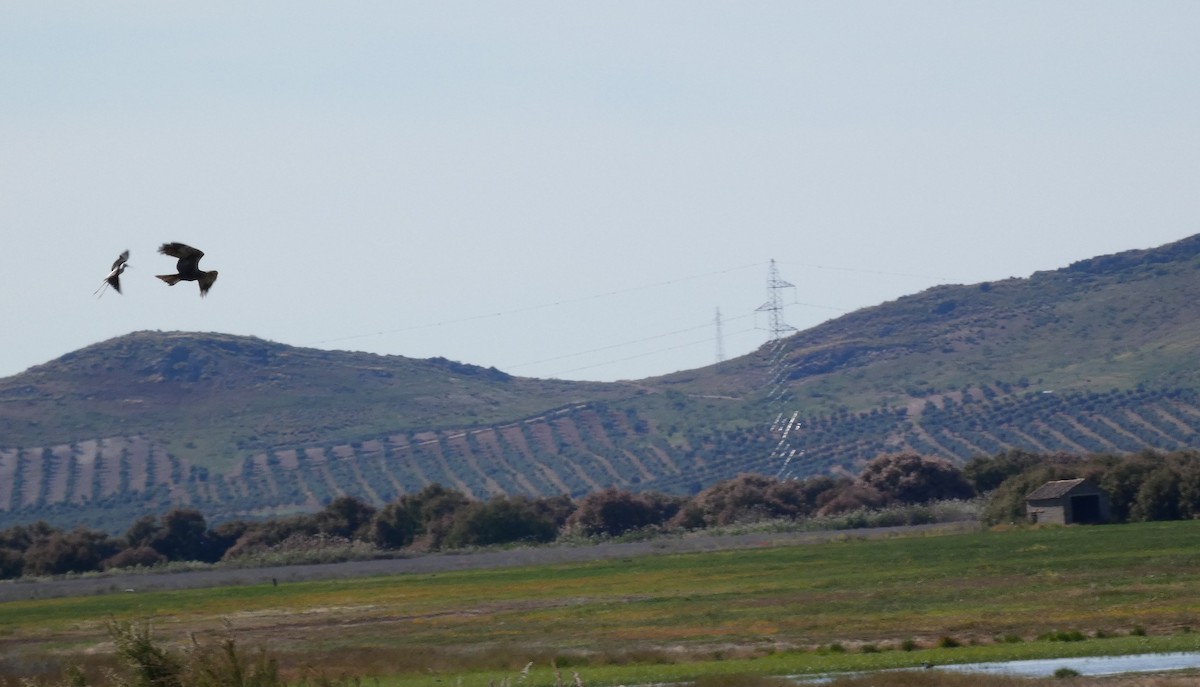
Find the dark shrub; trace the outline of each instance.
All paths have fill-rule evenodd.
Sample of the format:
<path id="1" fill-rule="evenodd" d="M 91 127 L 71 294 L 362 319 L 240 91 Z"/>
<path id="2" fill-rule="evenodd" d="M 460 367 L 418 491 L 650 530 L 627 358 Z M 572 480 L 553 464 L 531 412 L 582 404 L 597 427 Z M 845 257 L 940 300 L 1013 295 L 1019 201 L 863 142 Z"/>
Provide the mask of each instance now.
<path id="1" fill-rule="evenodd" d="M 176 561 L 197 561 L 212 562 L 217 560 L 208 537 L 206 520 L 200 512 L 194 509 L 176 508 L 162 516 L 161 527 L 157 536 L 152 542 L 152 547 L 169 560 Z"/>
<path id="2" fill-rule="evenodd" d="M 485 502 L 475 502 L 459 510 L 444 542 L 446 547 L 483 546 L 520 541 L 537 542 L 550 542 L 557 536 L 557 528 L 549 515 L 539 511 L 532 501 L 524 497 L 498 497 Z"/>
<path id="3" fill-rule="evenodd" d="M 611 488 L 587 495 L 567 520 L 566 527 L 569 531 L 586 536 L 616 536 L 634 530 L 663 523 L 678 507 L 678 501 L 661 495 L 635 494 Z"/>
<path id="4" fill-rule="evenodd" d="M 314 515 L 314 520 L 319 533 L 348 539 L 359 538 L 367 538 L 371 522 L 375 514 L 375 509 L 357 498 L 343 495 L 334 499 L 322 510 Z"/>
<path id="5" fill-rule="evenodd" d="M 56 575 L 71 572 L 83 572 L 100 570 L 101 561 L 117 553 L 118 544 L 105 533 L 78 528 L 69 532 L 54 531 L 47 536 L 36 538 L 26 550 L 24 556 L 24 573 L 36 575 Z"/>
<path id="6" fill-rule="evenodd" d="M 380 548 L 402 548 L 412 543 L 419 529 L 420 524 L 415 514 L 402 502 L 393 502 L 378 510 L 370 526 L 370 541 Z"/>
<path id="7" fill-rule="evenodd" d="M 783 480 L 756 474 L 742 474 L 732 479 L 720 482 L 700 492 L 684 505 L 671 523 L 676 526 L 693 529 L 769 519 L 801 517 L 815 512 L 819 498 L 836 484 L 831 478 L 823 476 L 800 480 Z"/>
<path id="8" fill-rule="evenodd" d="M 938 500 L 971 498 L 975 492 L 962 473 L 945 461 L 928 459 L 914 454 L 883 455 L 867 464 L 859 476 L 860 481 L 882 493 L 889 501 L 907 504 L 918 504 Z"/>
<path id="9" fill-rule="evenodd" d="M 151 567 L 165 563 L 167 558 L 151 547 L 144 545 L 125 549 L 102 561 L 101 566 L 104 570 L 135 567 Z"/>

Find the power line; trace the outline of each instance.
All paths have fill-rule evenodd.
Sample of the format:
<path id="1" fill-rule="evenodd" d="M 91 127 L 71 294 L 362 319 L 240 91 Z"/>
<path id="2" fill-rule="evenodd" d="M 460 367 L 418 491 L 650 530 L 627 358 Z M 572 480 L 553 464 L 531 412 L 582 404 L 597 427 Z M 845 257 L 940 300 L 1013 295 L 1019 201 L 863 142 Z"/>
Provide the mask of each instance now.
<path id="1" fill-rule="evenodd" d="M 663 287 L 761 266 L 761 262 L 690 275 L 642 285 L 489 313 L 485 313 L 421 324 L 327 338 L 310 345 L 318 345 L 468 323 L 575 304 Z M 755 313 L 723 319 L 718 308 L 714 321 L 706 324 L 578 352 L 566 354 L 505 367 L 502 369 L 515 369 L 597 353 L 664 338 L 715 325 L 718 363 L 724 360 L 723 323 L 742 319 Z M 771 340 L 778 342 L 785 336 L 799 330 L 784 321 L 782 291 L 796 287 L 779 276 L 776 260 L 772 259 L 768 264 L 768 301 L 753 312 L 768 312 Z M 781 402 L 786 394 L 782 362 L 783 347 L 776 345 L 770 350 L 768 396 Z M 604 366 L 697 345 L 701 340 L 653 351 L 578 367 L 557 374 L 562 374 Z M 933 279 L 926 275 L 821 265 L 805 265 L 813 269 L 860 273 L 885 276 L 901 276 Z M 844 313 L 851 310 L 829 305 L 803 302 L 793 299 L 792 305 Z M 734 333 L 740 335 L 754 330 L 748 329 Z"/>
<path id="2" fill-rule="evenodd" d="M 680 349 L 687 348 L 702 344 L 710 343 L 710 338 L 706 338 L 693 341 L 686 343 L 620 358 L 573 368 L 555 373 L 549 376 L 555 377 L 577 371 L 590 369 L 623 362 Z M 733 333 L 736 335 L 758 331 L 757 328 L 751 327 Z"/>
<path id="3" fill-rule="evenodd" d="M 515 365 L 502 366 L 502 369 L 509 370 L 532 366 L 569 358 L 577 357 L 665 338 L 710 327 L 708 323 L 642 338 L 618 343 L 578 352 L 560 355 Z M 676 349 L 682 346 L 674 346 L 672 347 L 662 348 L 627 358 L 599 363 L 588 367 L 596 367 L 621 361 Z M 757 331 L 755 326 L 733 333 L 739 335 L 748 332 Z M 751 316 L 750 314 L 729 318 L 734 321 L 741 320 Z M 567 372 L 583 369 L 587 369 L 587 367 L 569 369 Z M 691 343 L 684 346 L 695 345 Z"/>
<path id="4" fill-rule="evenodd" d="M 948 283 L 954 281 L 947 277 L 913 273 L 866 269 L 857 267 L 846 267 L 804 263 L 785 262 L 781 264 L 812 269 L 867 274 L 882 276 L 915 278 L 938 282 Z"/>
<path id="5" fill-rule="evenodd" d="M 313 342 L 309 345 L 317 345 L 420 330 L 444 326 L 460 324 L 568 305 L 656 288 L 674 285 L 685 282 L 761 266 L 760 262 L 700 274 L 696 274 L 664 281 L 568 299 L 550 302 L 491 313 L 486 313 L 459 318 L 397 328 L 329 338 Z"/>
<path id="6" fill-rule="evenodd" d="M 572 299 L 565 299 L 489 313 L 484 313 L 457 318 L 388 329 L 331 337 L 311 342 L 314 346 L 358 339 L 388 335 L 467 323 L 574 304 L 666 286 L 761 266 L 764 263 L 758 262 L 628 288 L 597 293 Z M 919 274 L 834 266 L 784 262 L 785 265 L 800 265 L 814 269 L 869 274 L 879 276 L 896 276 L 938 280 L 942 278 Z M 794 305 L 845 313 L 851 310 L 842 307 L 796 301 Z"/>

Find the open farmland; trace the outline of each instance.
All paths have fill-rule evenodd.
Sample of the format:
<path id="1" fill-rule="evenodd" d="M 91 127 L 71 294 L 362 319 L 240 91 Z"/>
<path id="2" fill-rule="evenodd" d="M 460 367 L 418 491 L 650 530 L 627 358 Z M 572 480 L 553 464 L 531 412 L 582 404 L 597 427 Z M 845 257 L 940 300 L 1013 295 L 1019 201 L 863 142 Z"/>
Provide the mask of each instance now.
<path id="1" fill-rule="evenodd" d="M 590 685 L 681 678 L 718 669 L 780 674 L 816 671 L 850 662 L 853 667 L 913 665 L 934 655 L 939 663 L 999 657 L 1200 648 L 1200 635 L 1189 632 L 1200 620 L 1200 525 L 1190 522 L 909 536 L 869 540 L 850 538 L 829 542 L 698 553 L 650 555 L 578 563 L 289 582 L 16 601 L 0 604 L 0 669 L 6 677 L 49 671 L 79 655 L 101 663 L 107 647 L 104 624 L 110 619 L 151 622 L 162 641 L 180 646 L 230 627 L 241 644 L 272 650 L 290 670 L 313 664 L 331 672 L 380 677 L 382 684 L 435 684 L 434 679 L 482 685 L 512 675 L 532 660 L 531 684 L 551 684 L 550 663 L 582 673 Z M 1035 641 L 1049 633 L 1108 637 L 1068 642 Z M 961 647 L 932 649 L 953 642 Z"/>

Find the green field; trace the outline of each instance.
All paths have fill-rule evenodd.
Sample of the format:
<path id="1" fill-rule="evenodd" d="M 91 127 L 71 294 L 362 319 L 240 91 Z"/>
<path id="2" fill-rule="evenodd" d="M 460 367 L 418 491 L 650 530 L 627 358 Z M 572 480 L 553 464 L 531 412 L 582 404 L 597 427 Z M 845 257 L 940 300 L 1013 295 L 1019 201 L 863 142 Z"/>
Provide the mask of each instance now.
<path id="1" fill-rule="evenodd" d="M 576 670 L 588 685 L 675 680 L 719 672 L 789 674 L 1006 658 L 1200 649 L 1200 556 L 1200 522 L 1174 522 L 896 537 L 697 554 L 662 555 L 593 563 L 222 588 L 21 601 L 0 604 L 0 678 L 42 674 L 82 655 L 99 666 L 106 652 L 106 620 L 149 621 L 162 641 L 182 647 L 229 628 L 243 647 L 263 647 L 280 657 L 284 667 L 318 666 L 329 673 L 377 678 L 382 685 L 487 684 L 513 678 L 530 662 L 534 664 L 523 684 L 553 684 L 552 659 L 568 682 Z"/>

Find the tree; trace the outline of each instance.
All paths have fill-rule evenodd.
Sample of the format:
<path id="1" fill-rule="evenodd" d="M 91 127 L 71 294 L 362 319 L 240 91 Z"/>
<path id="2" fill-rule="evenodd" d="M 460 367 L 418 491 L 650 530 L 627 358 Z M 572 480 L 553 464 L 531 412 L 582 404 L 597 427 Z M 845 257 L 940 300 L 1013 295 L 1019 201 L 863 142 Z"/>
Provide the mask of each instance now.
<path id="1" fill-rule="evenodd" d="M 219 560 L 224 557 L 225 553 L 237 543 L 252 527 L 251 523 L 241 520 L 234 520 L 219 524 L 208 531 L 208 537 L 211 550 L 211 557 Z"/>
<path id="2" fill-rule="evenodd" d="M 690 528 L 720 526 L 740 522 L 777 518 L 795 518 L 812 512 L 815 506 L 813 494 L 829 487 L 829 478 L 820 478 L 816 481 L 781 480 L 757 474 L 741 474 L 734 478 L 720 482 L 700 492 L 682 507 L 672 522 L 679 526 Z"/>
<path id="3" fill-rule="evenodd" d="M 371 523 L 369 538 L 372 543 L 379 547 L 397 549 L 410 545 L 421 527 L 417 516 L 407 504 L 399 501 L 387 504 L 377 511 Z"/>
<path id="4" fill-rule="evenodd" d="M 666 513 L 670 510 L 672 515 L 678 508 L 677 503 L 672 511 L 662 499 L 623 491 L 611 487 L 599 492 L 594 492 L 584 497 L 575 511 L 566 521 L 566 529 L 584 536 L 617 536 L 626 532 L 662 523 L 670 517 Z"/>
<path id="5" fill-rule="evenodd" d="M 557 527 L 550 516 L 538 510 L 535 504 L 527 498 L 518 496 L 513 498 L 497 497 L 485 502 L 474 502 L 458 511 L 444 541 L 444 545 L 450 547 L 475 546 L 485 546 L 503 543 L 525 541 L 538 543 L 551 541 L 557 536 Z"/>
<path id="6" fill-rule="evenodd" d="M 222 560 L 230 560 L 260 552 L 283 542 L 294 535 L 310 536 L 318 534 L 314 516 L 307 514 L 255 523 L 245 523 L 245 528 L 234 544 L 226 549 L 222 556 Z M 221 548 L 215 545 L 213 550 Z"/>
<path id="7" fill-rule="evenodd" d="M 861 482 L 877 490 L 891 502 L 911 504 L 938 500 L 971 498 L 974 494 L 974 490 L 961 473 L 945 461 L 928 459 L 914 454 L 882 455 L 866 465 L 858 478 Z"/>
<path id="8" fill-rule="evenodd" d="M 402 500 L 408 500 L 417 513 L 422 525 L 426 527 L 445 520 L 470 502 L 468 498 L 459 492 L 447 488 L 436 483 L 427 486 L 415 495 L 402 497 Z"/>
<path id="9" fill-rule="evenodd" d="M 700 492 L 683 506 L 672 522 L 676 525 L 688 528 L 697 528 L 726 525 L 741 522 L 780 518 L 798 518 L 814 514 L 824 501 L 822 495 L 842 485 L 828 476 L 817 476 L 799 480 L 786 480 L 755 474 L 743 474 L 731 479 L 720 482 Z"/>
<path id="10" fill-rule="evenodd" d="M 133 548 L 144 546 L 152 546 L 154 541 L 163 535 L 163 527 L 159 518 L 150 513 L 139 518 L 129 527 L 124 535 L 124 539 L 128 547 Z"/>
<path id="11" fill-rule="evenodd" d="M 570 515 L 576 510 L 577 505 L 569 495 L 561 494 L 553 497 L 541 498 L 534 501 L 534 505 L 537 510 L 548 517 L 554 522 L 556 529 L 562 529 Z"/>
<path id="12" fill-rule="evenodd" d="M 1005 480 L 1043 462 L 1046 457 L 1016 449 L 1012 449 L 993 456 L 977 456 L 968 461 L 962 469 L 963 476 L 970 482 L 977 493 L 983 494 L 998 488 Z"/>
<path id="13" fill-rule="evenodd" d="M 213 556 L 214 550 L 207 536 L 207 524 L 204 517 L 198 510 L 192 509 L 176 508 L 162 516 L 161 529 L 157 538 L 152 543 L 153 548 L 169 560 L 176 561 L 199 561 L 212 562 L 216 560 Z"/>
<path id="14" fill-rule="evenodd" d="M 352 496 L 344 495 L 334 499 L 321 511 L 315 515 L 315 522 L 319 532 L 323 534 L 347 538 L 366 538 L 367 530 L 375 514 L 375 508 Z"/>
<path id="15" fill-rule="evenodd" d="M 49 536 L 59 530 L 43 520 L 39 520 L 29 525 L 16 525 L 0 532 L 0 547 L 4 547 L 24 551 L 35 541 Z"/>
<path id="16" fill-rule="evenodd" d="M 845 479 L 837 481 L 831 488 L 820 493 L 817 499 L 817 507 L 816 515 L 820 517 L 828 517 L 859 510 L 880 508 L 887 502 L 887 498 L 876 489 L 860 481 Z"/>
<path id="17" fill-rule="evenodd" d="M 422 537 L 422 543 L 430 549 L 438 549 L 453 523 L 455 514 L 470 503 L 469 499 L 462 494 L 435 483 L 426 487 L 413 496 L 406 495 L 401 497 L 400 501 L 413 511 L 419 524 L 418 534 Z"/>
<path id="18" fill-rule="evenodd" d="M 1162 466 L 1147 474 L 1139 486 L 1135 500 L 1130 509 L 1130 519 L 1136 521 L 1176 520 L 1180 518 L 1180 488 L 1178 475 L 1168 467 Z"/>
<path id="19" fill-rule="evenodd" d="M 1139 455 L 1134 457 L 1121 459 L 1105 472 L 1100 480 L 1100 486 L 1110 495 L 1112 518 L 1118 522 L 1125 522 L 1129 520 L 1143 482 L 1162 460 L 1151 455 Z"/>
<path id="20" fill-rule="evenodd" d="M 25 573 L 25 555 L 31 545 L 35 541 L 47 538 L 58 530 L 44 521 L 40 520 L 30 525 L 17 525 L 0 531 L 0 578 L 6 579 L 18 577 Z"/>
<path id="21" fill-rule="evenodd" d="M 24 568 L 24 557 L 22 551 L 6 547 L 0 547 L 0 579 L 13 579 L 21 576 Z"/>
<path id="22" fill-rule="evenodd" d="M 69 532 L 55 530 L 47 536 L 36 538 L 24 552 L 24 573 L 38 575 L 57 575 L 72 572 L 84 572 L 100 570 L 102 561 L 113 555 L 119 550 L 119 546 L 107 533 L 81 528 L 77 528 Z"/>
<path id="23" fill-rule="evenodd" d="M 1200 456 L 1190 451 L 1177 456 L 1179 480 L 1179 498 L 1180 518 L 1193 519 L 1200 517 Z"/>

